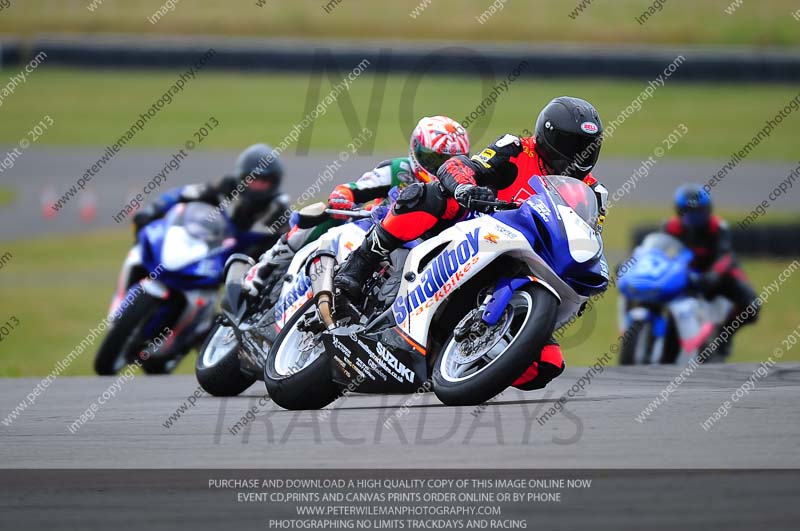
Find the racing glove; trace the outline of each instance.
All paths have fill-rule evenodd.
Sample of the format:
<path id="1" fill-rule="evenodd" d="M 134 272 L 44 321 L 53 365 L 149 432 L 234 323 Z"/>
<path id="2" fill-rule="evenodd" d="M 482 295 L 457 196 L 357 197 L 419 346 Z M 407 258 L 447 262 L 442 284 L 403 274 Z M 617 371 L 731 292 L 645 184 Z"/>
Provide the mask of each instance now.
<path id="1" fill-rule="evenodd" d="M 133 225 L 134 239 L 136 239 L 136 236 L 141 229 L 152 222 L 161 217 L 152 207 L 152 205 L 142 209 L 134 214 L 132 221 Z"/>
<path id="2" fill-rule="evenodd" d="M 354 197 L 352 191 L 346 188 L 338 187 L 333 190 L 329 196 L 328 200 L 329 208 L 341 210 L 352 210 L 355 205 Z M 339 215 L 333 215 L 333 219 L 347 219 L 347 216 Z"/>
<path id="3" fill-rule="evenodd" d="M 476 201 L 481 202 L 492 202 L 496 201 L 496 194 L 491 188 L 468 184 L 459 184 L 455 190 L 454 197 L 459 204 L 470 210 L 486 213 L 492 212 L 495 208 L 491 205 L 485 204 L 476 204 Z"/>
<path id="4" fill-rule="evenodd" d="M 720 278 L 719 274 L 713 271 L 710 271 L 705 273 L 694 272 L 690 274 L 690 283 L 692 287 L 705 294 L 713 290 L 719 282 Z"/>
<path id="5" fill-rule="evenodd" d="M 242 282 L 242 288 L 251 298 L 256 298 L 264 287 L 266 274 L 264 274 L 268 264 L 260 261 L 249 269 Z"/>

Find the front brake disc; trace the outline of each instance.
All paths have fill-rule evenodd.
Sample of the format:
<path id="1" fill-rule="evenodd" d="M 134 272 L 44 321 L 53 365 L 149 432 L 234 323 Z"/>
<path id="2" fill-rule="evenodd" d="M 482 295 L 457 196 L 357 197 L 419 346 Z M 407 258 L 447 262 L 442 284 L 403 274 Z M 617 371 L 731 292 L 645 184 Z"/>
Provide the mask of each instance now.
<path id="1" fill-rule="evenodd" d="M 503 337 L 507 333 L 513 319 L 513 308 L 510 307 L 505 310 L 499 321 L 480 336 L 472 338 L 472 334 L 466 339 L 457 343 L 457 347 L 454 353 L 454 360 L 461 365 L 468 364 L 473 362 L 488 354 Z"/>

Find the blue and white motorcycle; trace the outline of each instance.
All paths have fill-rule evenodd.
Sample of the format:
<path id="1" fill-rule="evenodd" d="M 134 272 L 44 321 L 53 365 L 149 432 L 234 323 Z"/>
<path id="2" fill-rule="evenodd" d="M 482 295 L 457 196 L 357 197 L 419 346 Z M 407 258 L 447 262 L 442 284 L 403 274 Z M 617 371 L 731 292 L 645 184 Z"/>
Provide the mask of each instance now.
<path id="1" fill-rule="evenodd" d="M 268 353 L 263 373 L 269 396 L 279 405 L 288 409 L 320 409 L 347 392 L 382 393 L 411 393 L 432 387 L 438 398 L 447 405 L 469 405 L 483 403 L 503 391 L 527 370 L 553 332 L 581 310 L 588 297 L 608 286 L 608 268 L 598 226 L 598 210 L 594 191 L 578 180 L 558 176 L 534 177 L 528 182 L 532 195 L 520 204 L 498 201 L 488 204 L 497 210 L 491 215 L 476 215 L 411 248 L 399 248 L 364 287 L 364 304 L 356 307 L 334 294 L 333 279 L 338 261 L 335 242 L 320 246 L 332 251 L 316 253 L 307 265 L 314 295 L 284 326 Z"/>
<path id="2" fill-rule="evenodd" d="M 623 297 L 620 317 L 623 331 L 620 358 L 620 365 L 687 363 L 715 338 L 719 328 L 732 308 L 731 302 L 720 296 L 708 301 L 699 293 L 692 289 L 691 280 L 692 270 L 690 265 L 693 258 L 692 252 L 677 239 L 665 233 L 650 233 L 634 251 L 630 267 L 619 279 L 619 288 Z M 717 356 L 716 352 L 708 361 L 721 361 L 723 357 Z"/>
<path id="3" fill-rule="evenodd" d="M 94 368 L 99 375 L 114 375 L 129 363 L 138 361 L 147 373 L 158 374 L 171 372 L 186 353 L 203 340 L 213 323 L 224 266 L 229 257 L 254 245 L 267 246 L 275 236 L 260 232 L 238 231 L 226 214 L 213 206 L 202 202 L 189 202 L 173 205 L 163 218 L 154 221 L 142 228 L 137 235 L 137 242 L 129 252 L 120 272 L 117 289 L 109 311 L 109 329 L 95 357 Z"/>

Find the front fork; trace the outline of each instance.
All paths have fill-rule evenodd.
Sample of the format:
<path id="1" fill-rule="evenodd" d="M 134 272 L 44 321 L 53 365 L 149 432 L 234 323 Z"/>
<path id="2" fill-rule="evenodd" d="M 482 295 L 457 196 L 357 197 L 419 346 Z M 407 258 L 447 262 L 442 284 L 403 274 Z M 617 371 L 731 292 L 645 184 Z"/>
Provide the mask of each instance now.
<path id="1" fill-rule="evenodd" d="M 656 365 L 660 364 L 664 353 L 664 348 L 668 325 L 668 320 L 662 312 L 652 308 L 640 306 L 631 308 L 625 313 L 623 321 L 624 325 L 623 335 L 633 326 L 634 322 L 640 321 L 643 322 L 650 321 L 652 325 L 653 344 L 649 359 L 650 364 Z M 644 364 L 646 359 L 637 359 L 633 361 L 637 364 Z"/>
<path id="2" fill-rule="evenodd" d="M 513 296 L 513 293 L 521 287 L 535 280 L 535 277 L 526 276 L 512 279 L 503 277 L 498 280 L 493 293 L 485 298 L 482 304 L 483 312 L 481 320 L 489 326 L 494 326 L 500 319 Z"/>

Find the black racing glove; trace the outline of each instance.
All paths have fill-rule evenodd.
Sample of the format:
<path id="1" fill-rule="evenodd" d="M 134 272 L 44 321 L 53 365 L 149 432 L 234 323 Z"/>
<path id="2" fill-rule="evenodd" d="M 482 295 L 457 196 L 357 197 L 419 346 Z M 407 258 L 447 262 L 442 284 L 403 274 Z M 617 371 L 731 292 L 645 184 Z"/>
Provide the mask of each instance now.
<path id="1" fill-rule="evenodd" d="M 467 184 L 461 184 L 456 187 L 454 197 L 459 204 L 470 210 L 486 213 L 494 211 L 494 206 L 486 203 L 496 202 L 496 194 L 491 188 Z"/>
<path id="2" fill-rule="evenodd" d="M 701 273 L 695 272 L 690 275 L 690 282 L 693 288 L 702 293 L 706 294 L 712 291 L 716 288 L 720 280 L 720 275 L 714 271 L 710 271 L 705 273 Z"/>
<path id="3" fill-rule="evenodd" d="M 154 212 L 152 208 L 149 207 L 142 209 L 135 214 L 132 219 L 134 227 L 136 234 L 140 230 L 145 226 L 152 222 L 160 217 Z"/>

